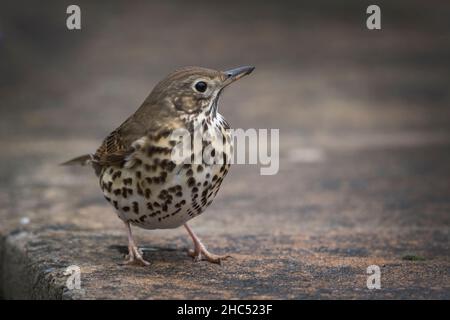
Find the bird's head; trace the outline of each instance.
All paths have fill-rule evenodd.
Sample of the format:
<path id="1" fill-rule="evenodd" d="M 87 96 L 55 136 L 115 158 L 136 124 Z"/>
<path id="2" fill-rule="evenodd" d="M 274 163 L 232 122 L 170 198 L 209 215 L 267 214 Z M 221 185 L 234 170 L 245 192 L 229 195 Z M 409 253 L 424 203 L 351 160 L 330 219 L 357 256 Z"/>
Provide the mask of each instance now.
<path id="1" fill-rule="evenodd" d="M 147 100 L 153 104 L 165 105 L 165 108 L 170 108 L 173 110 L 166 110 L 173 114 L 184 115 L 188 114 L 193 115 L 203 112 L 207 113 L 211 112 L 214 114 L 217 110 L 217 101 L 223 89 L 230 84 L 239 79 L 251 73 L 255 67 L 245 66 L 225 71 L 220 71 L 198 67 L 188 67 L 179 69 L 168 75 L 165 79 L 158 83 L 151 93 Z"/>

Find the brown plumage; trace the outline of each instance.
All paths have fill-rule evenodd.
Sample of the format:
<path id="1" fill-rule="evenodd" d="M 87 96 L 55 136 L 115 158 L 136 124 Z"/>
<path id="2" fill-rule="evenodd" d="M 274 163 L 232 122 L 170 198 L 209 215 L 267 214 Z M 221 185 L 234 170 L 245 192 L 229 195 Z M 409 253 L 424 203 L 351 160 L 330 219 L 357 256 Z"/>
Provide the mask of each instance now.
<path id="1" fill-rule="evenodd" d="M 223 257 L 210 254 L 185 222 L 202 213 L 214 198 L 229 168 L 229 163 L 213 164 L 196 164 L 188 162 L 177 166 L 171 157 L 171 151 L 177 141 L 171 139 L 170 134 L 176 129 L 185 129 L 194 134 L 201 128 L 208 135 L 220 131 L 224 138 L 212 141 L 213 154 L 219 151 L 220 143 L 231 141 L 227 122 L 217 111 L 217 103 L 223 89 L 228 85 L 253 71 L 254 67 L 243 67 L 224 72 L 198 67 L 186 67 L 175 71 L 158 83 L 136 112 L 109 134 L 93 155 L 83 155 L 64 164 L 91 164 L 99 178 L 101 187 L 106 199 L 113 205 L 126 226 L 129 240 L 129 262 L 138 262 L 148 264 L 136 246 L 131 235 L 130 223 L 148 229 L 171 228 L 184 225 L 194 241 L 195 250 L 190 253 L 197 260 L 205 259 L 212 262 L 220 262 Z M 232 155 L 222 151 L 223 159 L 230 159 Z"/>

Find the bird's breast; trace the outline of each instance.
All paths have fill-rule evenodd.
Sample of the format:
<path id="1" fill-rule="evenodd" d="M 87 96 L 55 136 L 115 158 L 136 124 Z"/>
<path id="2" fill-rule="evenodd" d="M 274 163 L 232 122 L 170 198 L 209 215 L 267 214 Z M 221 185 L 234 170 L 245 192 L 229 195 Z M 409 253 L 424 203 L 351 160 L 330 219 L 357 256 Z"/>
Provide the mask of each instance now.
<path id="1" fill-rule="evenodd" d="M 155 139 L 150 136 L 142 137 L 133 143 L 134 152 L 128 157 L 122 166 L 112 166 L 103 168 L 100 175 L 100 185 L 106 198 L 115 208 L 120 218 L 147 229 L 154 229 L 175 228 L 201 213 L 211 204 L 221 185 L 229 169 L 232 152 L 231 144 L 232 138 L 224 118 L 217 119 L 199 119 L 195 124 L 194 135 L 200 135 L 204 138 L 200 140 L 201 148 L 197 149 L 192 145 L 180 146 L 181 138 L 169 135 Z M 175 161 L 173 152 L 176 147 L 184 148 L 186 158 L 184 162 Z M 203 130 L 198 131 L 200 125 Z M 194 136 L 194 140 L 201 138 Z"/>

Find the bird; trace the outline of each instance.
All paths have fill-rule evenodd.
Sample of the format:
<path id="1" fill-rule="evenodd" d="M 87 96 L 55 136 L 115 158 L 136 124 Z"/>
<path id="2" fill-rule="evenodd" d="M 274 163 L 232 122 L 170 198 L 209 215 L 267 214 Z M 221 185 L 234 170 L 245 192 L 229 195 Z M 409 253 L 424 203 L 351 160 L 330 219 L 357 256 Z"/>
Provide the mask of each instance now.
<path id="1" fill-rule="evenodd" d="M 184 67 L 174 71 L 156 85 L 138 109 L 117 128 L 108 135 L 95 153 L 86 154 L 67 161 L 62 165 L 90 165 L 99 179 L 99 184 L 105 199 L 113 206 L 117 215 L 124 223 L 128 240 L 128 253 L 124 264 L 150 265 L 149 261 L 145 260 L 133 237 L 131 225 L 149 230 L 160 229 L 171 229 L 184 226 L 193 242 L 194 249 L 188 250 L 188 254 L 196 261 L 206 261 L 219 264 L 231 255 L 217 255 L 210 252 L 188 224 L 190 220 L 203 213 L 212 202 L 229 170 L 233 153 L 233 138 L 230 125 L 218 111 L 218 101 L 225 87 L 251 73 L 255 68 L 251 66 L 245 66 L 222 71 L 200 67 Z M 201 140 L 200 144 L 193 145 L 196 138 Z"/>

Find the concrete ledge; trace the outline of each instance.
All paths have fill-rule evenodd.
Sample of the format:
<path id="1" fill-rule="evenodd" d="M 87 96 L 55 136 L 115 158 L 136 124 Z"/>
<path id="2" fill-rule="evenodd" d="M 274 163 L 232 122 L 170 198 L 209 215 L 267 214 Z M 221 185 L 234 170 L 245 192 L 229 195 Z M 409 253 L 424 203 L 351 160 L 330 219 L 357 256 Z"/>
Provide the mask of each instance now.
<path id="1" fill-rule="evenodd" d="M 216 200 L 207 212 L 190 223 L 212 252 L 233 254 L 233 258 L 218 266 L 206 262 L 194 263 L 185 251 L 192 245 L 184 229 L 147 231 L 133 228 L 137 241 L 151 265 L 147 267 L 121 266 L 126 250 L 126 238 L 122 224 L 101 196 L 92 172 L 83 168 L 74 168 L 68 171 L 46 164 L 34 167 L 34 173 L 27 173 L 27 184 L 16 183 L 14 191 L 1 194 L 4 207 L 0 212 L 0 275 L 0 295 L 7 299 L 299 299 L 450 299 L 449 223 L 445 205 L 448 198 L 447 180 L 449 175 L 447 166 L 433 166 L 431 161 L 436 157 L 448 163 L 450 159 L 448 148 L 439 145 L 425 148 L 421 147 L 387 151 L 383 149 L 361 152 L 327 152 L 327 161 L 313 165 L 286 162 L 277 176 L 262 177 L 247 168 L 236 166 L 231 172 Z M 381 290 L 368 290 L 366 269 L 371 265 L 378 265 L 381 271 Z M 80 267 L 80 290 L 71 290 L 65 285 L 69 276 L 64 274 L 69 265 Z M 52 172 L 52 178 L 41 180 L 48 172 Z"/>
<path id="2" fill-rule="evenodd" d="M 450 299 L 450 129 L 449 56 L 448 6 L 432 4 L 424 15 L 423 1 L 383 1 L 383 12 L 396 14 L 379 32 L 364 29 L 365 8 L 360 1 L 304 1 L 274 2 L 248 1 L 231 5 L 224 1 L 209 1 L 197 6 L 188 1 L 144 1 L 132 6 L 126 1 L 77 1 L 82 9 L 82 32 L 68 31 L 64 24 L 65 4 L 43 6 L 39 1 L 28 1 L 26 10 L 16 1 L 3 1 L 0 47 L 0 120 L 0 297 L 7 299 L 178 299 L 186 298 L 261 299 Z M 94 151 L 103 139 L 138 107 L 151 88 L 173 69 L 192 64 L 225 69 L 248 63 L 257 66 L 252 75 L 223 93 L 220 110 L 234 128 L 280 128 L 280 170 L 275 176 L 261 176 L 257 166 L 233 166 L 212 206 L 191 225 L 212 252 L 233 254 L 234 258 L 220 266 L 193 262 L 185 253 L 192 245 L 184 230 L 135 231 L 137 241 L 152 264 L 146 268 L 120 265 L 127 248 L 124 228 L 102 196 L 95 175 L 87 168 L 62 168 L 58 164 L 80 154 Z M 381 267 L 381 289 L 368 290 L 366 269 L 372 264 Z M 80 268 L 80 290 L 67 288 L 65 270 L 72 265 Z"/>
<path id="3" fill-rule="evenodd" d="M 335 298 L 364 299 L 427 299 L 431 298 L 446 299 L 450 298 L 448 264 L 445 259 L 426 257 L 424 261 L 407 261 L 400 248 L 395 248 L 395 244 L 406 240 L 410 235 L 399 235 L 395 240 L 374 234 L 361 233 L 350 235 L 344 233 L 334 232 L 313 237 L 296 237 L 285 235 L 249 235 L 245 237 L 234 237 L 222 235 L 219 245 L 212 239 L 207 238 L 212 245 L 210 249 L 220 252 L 234 252 L 234 257 L 220 266 L 203 262 L 195 263 L 185 254 L 189 243 L 182 237 L 172 237 L 161 240 L 155 247 L 157 239 L 151 236 L 139 237 L 146 258 L 152 262 L 150 267 L 120 266 L 125 251 L 124 238 L 113 231 L 96 233 L 67 226 L 52 226 L 35 232 L 17 231 L 3 238 L 1 247 L 2 269 L 1 288 L 2 296 L 7 299 L 267 299 L 331 299 Z M 366 267 L 375 263 L 381 267 L 382 290 L 369 290 L 366 286 Z M 79 266 L 81 271 L 81 290 L 70 290 L 65 286 L 68 276 L 63 273 L 69 265 Z M 417 232 L 416 236 L 445 238 L 446 232 L 435 231 L 431 232 Z M 353 245 L 369 238 L 372 244 L 368 246 L 357 246 Z M 416 252 L 422 253 L 425 248 L 416 248 Z"/>

